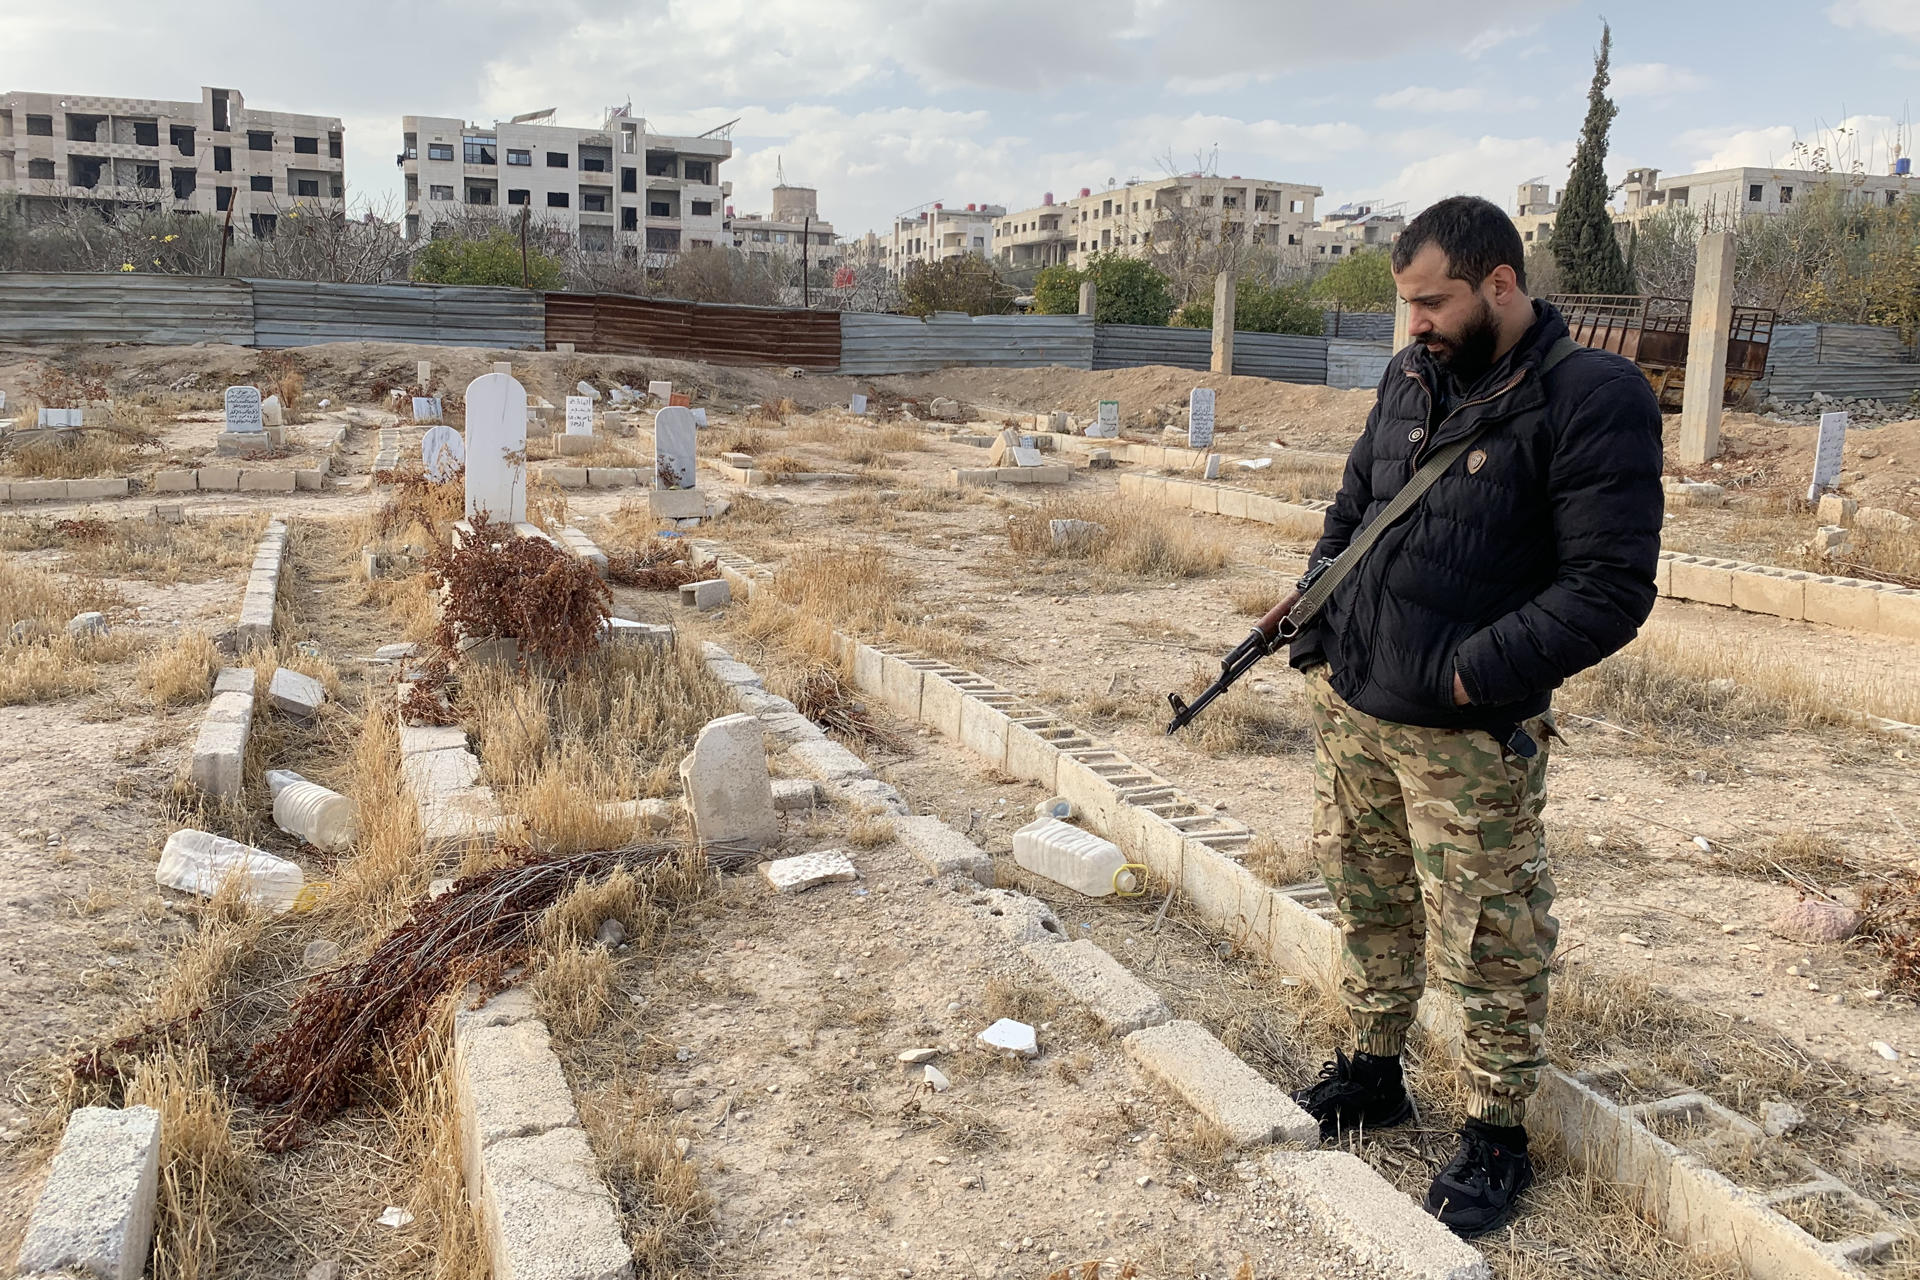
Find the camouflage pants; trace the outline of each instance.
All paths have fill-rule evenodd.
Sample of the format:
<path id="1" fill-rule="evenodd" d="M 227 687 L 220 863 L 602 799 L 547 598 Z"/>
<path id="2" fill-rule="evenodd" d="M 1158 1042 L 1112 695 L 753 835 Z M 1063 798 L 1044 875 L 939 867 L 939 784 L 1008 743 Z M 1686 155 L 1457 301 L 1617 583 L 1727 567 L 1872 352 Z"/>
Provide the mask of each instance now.
<path id="1" fill-rule="evenodd" d="M 1399 1054 L 1425 985 L 1429 926 L 1438 932 L 1434 964 L 1464 1006 L 1464 1076 L 1470 1115 L 1495 1124 L 1520 1124 L 1543 1063 L 1549 961 L 1559 928 L 1549 909 L 1554 893 L 1541 827 L 1550 723 L 1542 719 L 1525 726 L 1542 749 L 1531 761 L 1505 753 L 1489 733 L 1421 728 L 1376 719 L 1349 706 L 1332 690 L 1325 666 L 1307 674 L 1316 738 L 1314 845 L 1342 930 L 1341 991 L 1363 1052 Z"/>

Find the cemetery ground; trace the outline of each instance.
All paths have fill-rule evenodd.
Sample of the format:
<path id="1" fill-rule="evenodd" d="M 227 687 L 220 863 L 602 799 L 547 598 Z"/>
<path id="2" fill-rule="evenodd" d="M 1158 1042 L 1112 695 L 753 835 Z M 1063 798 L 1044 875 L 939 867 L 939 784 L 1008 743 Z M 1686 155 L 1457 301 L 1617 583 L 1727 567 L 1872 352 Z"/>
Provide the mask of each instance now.
<path id="1" fill-rule="evenodd" d="M 665 861 L 574 889 L 511 959 L 545 1017 L 641 1275 L 1052 1275 L 1227 1276 L 1370 1275 L 1277 1188 L 1237 1172 L 1245 1154 L 1130 1063 L 1115 1039 L 1029 967 L 975 892 L 927 874 L 893 815 L 839 799 L 783 815 L 779 853 L 845 849 L 862 879 L 780 896 L 749 867 L 692 860 L 676 768 L 703 724 L 736 708 L 699 658 L 716 641 L 872 765 L 918 814 L 936 814 L 992 856 L 995 882 L 1044 900 L 1072 939 L 1089 938 L 1273 1081 L 1297 1088 L 1341 1038 L 1338 1013 L 1310 983 L 1256 961 L 1156 885 L 1141 900 L 1088 899 L 1016 866 L 1008 851 L 1043 793 L 864 698 L 830 660 L 831 629 L 914 649 L 982 674 L 1122 750 L 1258 833 L 1245 863 L 1276 886 L 1307 880 L 1312 745 L 1297 677 L 1273 658 L 1178 737 L 1163 736 L 1168 690 L 1191 696 L 1303 566 L 1307 543 L 1271 526 L 1122 499 L 1112 470 L 1076 469 L 1066 486 L 952 487 L 947 474 L 986 459 L 929 414 L 935 396 L 959 400 L 969 433 L 1118 397 L 1126 439 L 1160 442 L 1191 385 L 1217 386 L 1225 482 L 1298 500 L 1329 497 L 1372 395 L 1171 371 L 967 370 L 862 381 L 620 358 L 346 344 L 279 358 L 234 348 L 97 350 L 53 363 L 101 386 L 123 426 L 96 458 L 0 456 L 0 478 L 65 469 L 137 477 L 212 462 L 224 386 L 264 381 L 293 409 L 286 458 L 346 426 L 328 489 L 184 494 L 0 508 L 0 625 L 29 624 L 0 654 L 0 859 L 0 1259 L 10 1263 L 70 1108 L 147 1101 L 165 1117 L 155 1276 L 298 1275 L 333 1260 L 344 1276 L 483 1276 L 485 1250 L 466 1205 L 446 1046 L 465 987 L 419 1013 L 425 1031 L 364 1064 L 344 1107 L 277 1151 L 286 1106 L 249 1095 L 249 1051 L 285 1029 L 314 977 L 369 958 L 441 880 L 486 871 L 522 847 L 562 856 L 636 841 L 601 803 L 669 799 Z M 1746 1185 L 1778 1183 L 1796 1153 L 1816 1160 L 1904 1220 L 1920 1212 L 1920 1040 L 1915 1024 L 1916 739 L 1857 718 L 1920 722 L 1914 642 L 1662 598 L 1640 642 L 1562 691 L 1547 813 L 1560 901 L 1551 1052 L 1569 1070 L 1598 1069 L 1623 1102 L 1677 1081 L 1759 1122 L 1787 1102 L 1800 1122 L 1736 1155 Z M 576 384 L 672 382 L 710 412 L 700 454 L 747 453 L 774 483 L 745 488 L 702 465 L 700 487 L 732 502 L 724 515 L 665 540 L 641 489 L 560 489 L 560 466 L 652 469 L 650 430 L 600 434 L 583 461 L 530 432 L 530 514 L 581 528 L 611 557 L 615 614 L 677 629 L 673 651 L 603 650 L 562 675 L 467 663 L 450 686 L 451 706 L 511 824 L 500 845 L 427 854 L 401 768 L 390 643 L 431 641 L 439 611 L 417 555 L 369 581 L 362 548 L 426 549 L 459 517 L 459 486 L 371 484 L 383 427 L 416 459 L 420 432 L 389 392 L 438 391 L 458 426 L 460 389 L 499 359 L 554 405 Z M 1498 1276 L 1733 1276 L 1739 1267 L 1668 1243 L 1612 1189 L 1548 1151 L 1524 1216 L 1482 1248 Z M 1812 428 L 1731 414 L 1719 470 L 1732 505 L 1671 508 L 1668 548 L 1805 568 Z M 177 828 L 213 830 L 299 862 L 323 892 L 284 916 L 156 888 L 153 860 Z M 212 804 L 183 778 L 215 670 L 237 664 L 260 673 L 242 799 Z M 1353 1147 L 1416 1197 L 1449 1149 L 1460 1101 L 1442 1055 L 1415 1048 L 1421 1124 Z M 1865 503 L 1920 517 L 1920 421 L 1854 433 L 1843 487 Z M 337 855 L 302 846 L 268 817 L 266 768 L 291 768 L 357 802 L 359 838 Z M 709 613 L 679 606 L 672 543 L 707 538 L 774 571 L 770 587 Z M 271 645 L 243 651 L 228 634 L 269 512 L 291 526 Z M 1842 943 L 1788 940 L 1773 925 L 1803 896 L 1866 907 L 1862 931 Z M 1848 561 L 1896 583 L 1920 578 L 1920 539 L 1856 530 Z M 279 665 L 318 677 L 330 696 L 310 724 L 275 711 L 263 693 Z M 975 1032 L 1004 1015 L 1039 1027 L 1040 1058 L 1010 1062 L 974 1045 Z M 0 355 L 0 387 L 45 385 L 47 361 Z M 952 1087 L 933 1094 L 897 1055 L 925 1046 Z M 1057 548 L 1051 518 L 1088 519 L 1105 530 Z M 105 614 L 105 634 L 65 629 L 88 610 Z M 1870 1273 L 1909 1274 L 1906 1244 Z M 148 514 L 178 498 L 181 524 Z"/>

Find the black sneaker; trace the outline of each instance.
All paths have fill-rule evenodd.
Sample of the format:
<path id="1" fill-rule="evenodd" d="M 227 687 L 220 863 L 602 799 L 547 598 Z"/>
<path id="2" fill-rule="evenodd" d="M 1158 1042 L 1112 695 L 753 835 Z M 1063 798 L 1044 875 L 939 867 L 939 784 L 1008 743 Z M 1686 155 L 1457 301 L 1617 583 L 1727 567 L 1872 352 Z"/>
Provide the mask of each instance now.
<path id="1" fill-rule="evenodd" d="M 1469 1121 L 1463 1130 L 1459 1150 L 1435 1178 L 1425 1200 L 1425 1209 L 1462 1239 L 1476 1238 L 1502 1228 L 1516 1213 L 1520 1197 L 1534 1181 L 1523 1127 L 1500 1128 Z"/>
<path id="2" fill-rule="evenodd" d="M 1360 1053 L 1351 1058 L 1337 1049 L 1335 1060 L 1322 1066 L 1318 1083 L 1292 1094 L 1293 1100 L 1319 1122 L 1322 1140 L 1336 1139 L 1341 1130 L 1383 1128 L 1403 1123 L 1413 1116 L 1413 1103 L 1405 1088 L 1398 1056 L 1384 1057 Z"/>

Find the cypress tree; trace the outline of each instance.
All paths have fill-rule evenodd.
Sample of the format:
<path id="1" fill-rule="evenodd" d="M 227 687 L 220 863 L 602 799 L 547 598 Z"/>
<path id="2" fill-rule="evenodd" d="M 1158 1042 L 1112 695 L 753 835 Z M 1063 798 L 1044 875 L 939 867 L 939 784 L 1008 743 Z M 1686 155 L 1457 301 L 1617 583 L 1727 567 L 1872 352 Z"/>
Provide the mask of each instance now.
<path id="1" fill-rule="evenodd" d="M 1609 294 L 1630 292 L 1633 283 L 1624 263 L 1607 204 L 1609 191 L 1605 170 L 1609 128 L 1619 109 L 1608 96 L 1611 37 L 1610 25 L 1603 24 L 1603 35 L 1590 88 L 1588 110 L 1555 223 L 1552 246 L 1566 292 L 1584 294 Z"/>

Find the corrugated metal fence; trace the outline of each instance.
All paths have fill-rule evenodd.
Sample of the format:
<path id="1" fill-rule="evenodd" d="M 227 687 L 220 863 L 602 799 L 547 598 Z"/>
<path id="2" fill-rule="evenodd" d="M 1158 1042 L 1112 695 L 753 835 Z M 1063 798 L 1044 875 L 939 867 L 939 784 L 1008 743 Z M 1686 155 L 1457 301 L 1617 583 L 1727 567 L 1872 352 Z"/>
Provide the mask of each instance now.
<path id="1" fill-rule="evenodd" d="M 201 342 L 247 344 L 253 342 L 254 308 L 252 291 L 244 281 L 224 278 L 142 274 L 0 273 L 0 343 L 30 345 L 115 342 L 178 345 Z"/>
<path id="2" fill-rule="evenodd" d="M 1394 350 L 1390 341 L 1365 342 L 1342 339 L 1328 339 L 1326 386 L 1344 389 L 1373 388 L 1379 384 Z"/>
<path id="3" fill-rule="evenodd" d="M 1391 342 L 1394 330 L 1394 316 L 1391 311 L 1379 312 L 1323 311 L 1323 334 L 1330 338 L 1341 338 L 1364 342 Z"/>
<path id="4" fill-rule="evenodd" d="M 811 310 L 697 303 L 626 296 L 551 293 L 546 295 L 546 345 L 570 342 L 580 351 L 628 354 L 732 364 L 773 364 L 825 370 L 837 367 L 843 358 L 840 313 Z"/>
<path id="5" fill-rule="evenodd" d="M 929 371 L 954 366 L 1013 368 L 1061 366 L 1079 369 L 1094 368 L 1095 328 L 1089 316 L 970 316 L 960 313 L 938 313 L 926 318 L 841 312 L 840 372 L 857 376 Z"/>
<path id="6" fill-rule="evenodd" d="M 517 289 L 415 284 L 369 285 L 253 278 L 244 282 L 252 288 L 254 317 L 252 346 L 279 348 L 348 341 L 379 341 L 442 346 L 465 346 L 504 349 L 542 349 L 546 339 L 546 311 L 541 293 Z"/>
<path id="7" fill-rule="evenodd" d="M 1204 371 L 1211 365 L 1212 338 L 1209 330 L 1151 326 L 1103 325 L 1096 327 L 1092 368 L 1105 369 L 1160 365 Z M 1313 336 L 1235 332 L 1233 373 L 1303 383 L 1325 383 L 1328 369 L 1328 339 Z"/>
<path id="8" fill-rule="evenodd" d="M 1817 392 L 1830 397 L 1904 400 L 1920 388 L 1920 368 L 1914 347 L 1903 342 L 1895 328 L 1863 325 L 1817 324 L 1775 327 L 1768 353 L 1767 375 L 1761 390 L 1766 394 L 1785 401 L 1805 401 Z"/>

